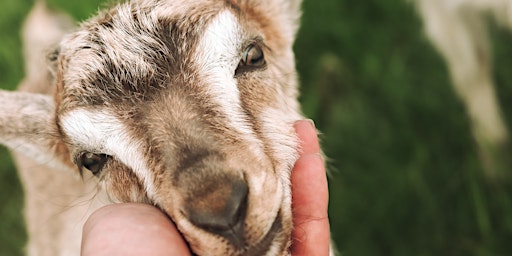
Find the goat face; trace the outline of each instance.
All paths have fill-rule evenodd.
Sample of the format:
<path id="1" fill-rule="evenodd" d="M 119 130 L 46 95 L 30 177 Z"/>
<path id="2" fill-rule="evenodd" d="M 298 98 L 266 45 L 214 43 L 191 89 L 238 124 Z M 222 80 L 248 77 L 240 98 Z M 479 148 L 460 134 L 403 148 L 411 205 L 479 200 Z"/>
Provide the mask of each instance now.
<path id="1" fill-rule="evenodd" d="M 74 161 L 82 170 L 88 169 L 96 175 L 112 200 L 150 203 L 159 207 L 172 218 L 197 255 L 286 255 L 290 242 L 291 222 L 290 170 L 296 158 L 297 141 L 291 123 L 301 118 L 298 110 L 295 72 L 292 48 L 298 4 L 284 1 L 158 1 L 154 0 L 120 4 L 84 23 L 78 31 L 69 35 L 61 42 L 56 64 L 56 124 Z"/>

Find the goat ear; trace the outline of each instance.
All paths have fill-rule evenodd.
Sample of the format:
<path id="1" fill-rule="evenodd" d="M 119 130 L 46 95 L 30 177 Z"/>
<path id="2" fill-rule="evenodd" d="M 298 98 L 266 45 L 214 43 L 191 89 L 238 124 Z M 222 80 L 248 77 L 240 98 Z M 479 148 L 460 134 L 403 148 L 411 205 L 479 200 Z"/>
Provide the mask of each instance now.
<path id="1" fill-rule="evenodd" d="M 54 104 L 51 96 L 41 94 L 22 92 L 11 92 L 0 90 L 0 143 L 15 151 L 22 153 L 40 163 L 61 169 L 70 169 L 73 165 L 70 160 L 67 148 L 58 133 L 54 115 Z"/>
<path id="2" fill-rule="evenodd" d="M 39 79 L 46 76 L 48 71 L 47 67 L 49 66 L 51 74 L 55 72 L 56 61 L 61 49 L 57 46 L 64 36 L 73 30 L 74 25 L 72 19 L 68 16 L 62 13 L 52 11 L 46 6 L 45 1 L 36 1 L 25 21 L 22 31 L 22 36 L 24 48 L 23 50 L 26 64 L 26 77 Z"/>

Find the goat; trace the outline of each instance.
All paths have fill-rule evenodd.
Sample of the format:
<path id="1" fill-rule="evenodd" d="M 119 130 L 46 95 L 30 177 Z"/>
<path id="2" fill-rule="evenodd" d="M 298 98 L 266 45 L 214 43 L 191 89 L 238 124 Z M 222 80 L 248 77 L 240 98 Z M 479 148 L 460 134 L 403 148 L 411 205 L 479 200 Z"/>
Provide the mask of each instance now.
<path id="1" fill-rule="evenodd" d="M 25 214 L 29 238 L 27 249 L 29 255 L 79 255 L 82 224 L 91 212 L 105 204 L 119 202 L 140 202 L 157 206 L 174 221 L 196 255 L 288 255 L 292 225 L 290 183 L 290 171 L 298 155 L 298 142 L 293 127 L 293 122 L 303 118 L 299 109 L 294 55 L 292 49 L 300 15 L 300 0 L 233 1 L 229 0 L 135 0 L 116 4 L 73 29 L 65 17 L 50 13 L 41 1 L 37 2 L 26 23 L 24 35 L 27 64 L 26 77 L 16 92 L 0 91 L 0 142 L 13 150 L 25 193 Z M 46 49 L 50 49 L 47 64 L 42 61 Z"/>
<path id="2" fill-rule="evenodd" d="M 495 181 L 502 177 L 508 175 L 503 171 L 500 155 L 510 144 L 510 135 L 502 116 L 493 83 L 492 74 L 492 59 L 489 42 L 486 20 L 488 14 L 492 15 L 498 22 L 512 28 L 512 2 L 508 0 L 416 0 L 415 3 L 425 25 L 426 33 L 433 44 L 445 59 L 448 67 L 455 90 L 462 101 L 471 120 L 472 132 L 479 150 L 480 156 L 484 165 L 485 175 L 490 181 Z"/>

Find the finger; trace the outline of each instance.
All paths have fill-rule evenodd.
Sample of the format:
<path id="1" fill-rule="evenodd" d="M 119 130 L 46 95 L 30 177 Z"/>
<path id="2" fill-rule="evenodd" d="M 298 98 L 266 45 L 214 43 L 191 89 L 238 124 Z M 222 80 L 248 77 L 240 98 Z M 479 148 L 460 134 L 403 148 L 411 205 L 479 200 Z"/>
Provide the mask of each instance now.
<path id="1" fill-rule="evenodd" d="M 316 130 L 314 124 L 312 120 L 302 120 L 295 122 L 294 127 L 299 138 L 301 142 L 301 154 L 307 154 L 320 153 L 320 148 L 319 144 Z"/>
<path id="2" fill-rule="evenodd" d="M 298 159 L 293 169 L 291 178 L 292 184 L 292 194 L 294 209 L 294 213 L 299 217 L 306 216 L 306 218 L 312 217 L 317 218 L 327 218 L 328 200 L 328 189 L 323 158 L 318 154 L 308 154 L 310 155 L 305 155 Z"/>
<path id="3" fill-rule="evenodd" d="M 85 256 L 94 255 L 190 255 L 188 247 L 172 222 L 158 209 L 149 205 L 139 204 L 118 204 L 106 206 L 98 210 L 89 218 L 84 226 L 83 231 L 81 255 Z"/>
<path id="4" fill-rule="evenodd" d="M 292 201 L 294 228 L 292 235 L 293 239 L 291 251 L 293 255 L 329 255 L 330 232 L 327 212 L 328 204 L 328 195 L 327 184 L 323 161 L 320 155 L 316 154 L 310 154 L 302 157 L 297 161 L 292 173 Z"/>
<path id="5" fill-rule="evenodd" d="M 292 183 L 292 201 L 294 228 L 292 235 L 293 239 L 291 251 L 293 255 L 329 255 L 329 247 L 330 239 L 329 222 L 327 213 L 328 205 L 328 190 L 327 181 L 323 159 L 320 154 L 320 149 L 314 126 L 307 121 L 300 121 L 295 124 L 296 131 L 303 144 L 302 146 L 303 152 L 302 156 L 298 159 L 292 171 L 291 181 Z"/>

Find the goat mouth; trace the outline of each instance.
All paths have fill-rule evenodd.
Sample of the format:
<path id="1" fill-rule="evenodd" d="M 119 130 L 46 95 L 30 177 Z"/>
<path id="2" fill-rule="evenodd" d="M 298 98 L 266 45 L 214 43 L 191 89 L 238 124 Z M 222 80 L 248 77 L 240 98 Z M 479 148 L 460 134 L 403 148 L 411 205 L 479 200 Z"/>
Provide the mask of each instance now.
<path id="1" fill-rule="evenodd" d="M 266 255 L 274 241 L 276 237 L 282 229 L 282 221 L 280 212 L 279 212 L 271 227 L 265 236 L 260 242 L 255 245 L 250 247 L 246 251 L 243 255 L 250 256 L 257 256 Z"/>

